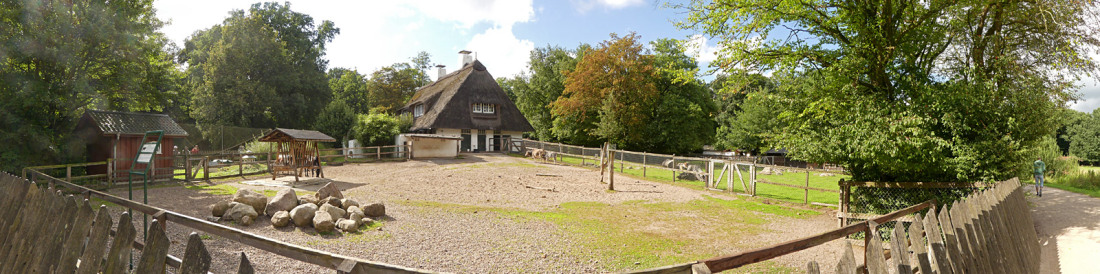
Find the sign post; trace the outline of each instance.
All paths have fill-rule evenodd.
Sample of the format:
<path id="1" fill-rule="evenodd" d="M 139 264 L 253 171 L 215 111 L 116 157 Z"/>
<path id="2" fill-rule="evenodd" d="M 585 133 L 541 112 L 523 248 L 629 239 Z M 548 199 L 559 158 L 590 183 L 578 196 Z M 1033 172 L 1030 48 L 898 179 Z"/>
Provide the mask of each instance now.
<path id="1" fill-rule="evenodd" d="M 148 187 L 149 175 L 155 175 L 155 163 L 156 155 L 160 151 L 160 147 L 164 133 L 163 129 L 162 130 L 146 131 L 141 140 L 141 143 L 138 149 L 138 153 L 133 160 L 128 173 L 128 199 L 133 201 L 133 183 L 134 175 L 138 175 L 142 177 L 142 184 L 143 204 L 148 204 Z M 147 239 L 148 221 L 148 216 L 143 214 L 143 233 Z M 137 164 L 144 164 L 144 169 L 137 169 Z M 130 264 L 130 268 L 133 269 L 132 251 L 131 253 Z M 132 216 L 132 209 L 128 209 L 130 215 Z M 155 136 L 155 141 L 149 139 Z"/>

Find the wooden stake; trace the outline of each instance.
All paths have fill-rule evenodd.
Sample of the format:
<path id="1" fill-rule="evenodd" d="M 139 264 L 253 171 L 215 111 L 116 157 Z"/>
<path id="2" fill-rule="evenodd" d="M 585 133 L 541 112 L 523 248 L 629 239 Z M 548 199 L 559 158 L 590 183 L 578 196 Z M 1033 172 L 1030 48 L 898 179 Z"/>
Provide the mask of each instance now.
<path id="1" fill-rule="evenodd" d="M 609 166 L 609 190 L 615 191 L 614 190 L 614 152 L 610 150 L 608 150 L 609 156 L 610 154 L 609 160 L 611 164 Z"/>
<path id="2" fill-rule="evenodd" d="M 808 200 L 809 184 L 810 171 L 808 169 L 806 172 L 806 179 L 805 184 L 806 188 L 804 190 L 804 202 L 805 204 L 809 204 Z"/>

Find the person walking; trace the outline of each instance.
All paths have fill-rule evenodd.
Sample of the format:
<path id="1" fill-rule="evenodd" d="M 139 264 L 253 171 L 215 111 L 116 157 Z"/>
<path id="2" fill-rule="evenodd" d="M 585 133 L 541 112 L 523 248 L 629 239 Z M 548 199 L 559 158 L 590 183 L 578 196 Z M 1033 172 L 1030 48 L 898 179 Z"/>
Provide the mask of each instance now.
<path id="1" fill-rule="evenodd" d="M 1033 164 L 1033 173 L 1034 177 L 1037 196 L 1042 197 L 1042 191 L 1044 180 L 1045 167 L 1045 163 L 1041 159 L 1041 157 L 1037 157 L 1037 160 Z"/>

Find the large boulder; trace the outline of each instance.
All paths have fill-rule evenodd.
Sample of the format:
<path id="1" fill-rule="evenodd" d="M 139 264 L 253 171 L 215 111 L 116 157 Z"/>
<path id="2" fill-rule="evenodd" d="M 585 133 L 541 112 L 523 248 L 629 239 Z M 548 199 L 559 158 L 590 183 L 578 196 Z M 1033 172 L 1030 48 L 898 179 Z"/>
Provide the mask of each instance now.
<path id="1" fill-rule="evenodd" d="M 222 217 L 229 208 L 230 201 L 226 200 L 223 200 L 218 202 L 212 206 L 212 215 L 215 217 Z"/>
<path id="2" fill-rule="evenodd" d="M 287 226 L 291 220 L 290 215 L 288 211 L 278 211 L 273 214 L 271 218 L 272 225 L 277 228 Z"/>
<path id="3" fill-rule="evenodd" d="M 361 216 L 366 216 L 362 209 L 361 209 L 357 206 L 352 206 L 348 208 L 347 211 L 348 216 L 352 216 L 353 214 L 357 214 Z"/>
<path id="4" fill-rule="evenodd" d="M 337 220 L 341 218 L 345 218 L 347 213 L 347 212 L 341 209 L 330 204 L 324 204 L 319 208 L 318 212 L 324 212 L 328 213 L 333 220 Z"/>
<path id="5" fill-rule="evenodd" d="M 343 199 L 344 197 L 334 182 L 330 182 L 318 190 L 316 194 L 318 199 L 324 199 L 330 197 L 335 197 L 338 199 Z"/>
<path id="6" fill-rule="evenodd" d="M 245 226 L 249 225 L 258 217 L 258 213 L 257 213 L 252 206 L 242 203 L 234 202 L 229 204 L 229 208 L 225 213 L 222 218 L 235 221 Z"/>
<path id="7" fill-rule="evenodd" d="M 318 213 L 320 214 L 316 214 L 312 220 L 314 229 L 318 232 L 332 232 L 335 226 L 334 221 L 329 214 L 322 214 Z"/>
<path id="8" fill-rule="evenodd" d="M 317 205 L 309 203 L 305 203 L 296 207 L 290 211 L 290 216 L 295 226 L 300 227 L 308 227 L 311 223 L 318 209 Z"/>
<path id="9" fill-rule="evenodd" d="M 305 195 L 298 197 L 298 203 L 299 205 L 304 204 L 312 204 L 316 205 L 320 202 L 319 201 L 316 196 L 317 195 Z"/>
<path id="10" fill-rule="evenodd" d="M 343 200 L 333 197 L 328 197 L 323 199 L 317 204 L 320 206 L 327 204 L 331 205 L 335 207 L 343 209 L 342 203 L 341 201 Z"/>
<path id="11" fill-rule="evenodd" d="M 349 208 L 355 206 L 355 207 L 360 206 L 358 202 L 352 199 L 348 198 L 341 200 L 341 208 L 345 210 L 349 210 Z"/>
<path id="12" fill-rule="evenodd" d="M 267 197 L 259 193 L 252 190 L 246 189 L 239 189 L 236 194 L 234 194 L 231 200 L 234 202 L 245 204 L 252 206 L 255 212 L 264 212 L 267 204 Z"/>
<path id="13" fill-rule="evenodd" d="M 273 216 L 274 213 L 281 211 L 287 211 L 291 210 L 298 205 L 298 200 L 296 195 L 294 191 L 289 188 L 284 188 L 286 189 L 279 190 L 275 196 L 270 199 L 266 206 L 265 213 L 270 216 Z"/>
<path id="14" fill-rule="evenodd" d="M 358 231 L 359 224 L 360 223 L 356 221 L 351 219 L 340 219 L 335 223 L 336 227 L 345 232 L 354 232 Z"/>
<path id="15" fill-rule="evenodd" d="M 385 216 L 385 208 L 384 204 L 380 203 L 373 203 L 363 207 L 362 210 L 366 216 L 374 218 Z"/>

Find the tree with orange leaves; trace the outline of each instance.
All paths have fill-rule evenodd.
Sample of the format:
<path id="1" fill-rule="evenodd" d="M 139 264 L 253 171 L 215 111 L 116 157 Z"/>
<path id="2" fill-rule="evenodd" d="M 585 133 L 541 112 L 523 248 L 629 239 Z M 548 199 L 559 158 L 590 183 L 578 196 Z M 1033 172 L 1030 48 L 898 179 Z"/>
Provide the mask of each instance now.
<path id="1" fill-rule="evenodd" d="M 551 110 L 555 117 L 553 128 L 554 133 L 566 142 L 581 145 L 594 145 L 606 140 L 620 145 L 643 143 L 646 133 L 646 125 L 651 119 L 651 114 L 659 95 L 655 82 L 658 76 L 654 58 L 639 41 L 639 37 L 635 32 L 621 37 L 613 33 L 610 39 L 600 43 L 598 47 L 587 52 L 577 64 L 574 70 L 566 73 L 565 89 L 560 97 L 551 104 Z"/>

